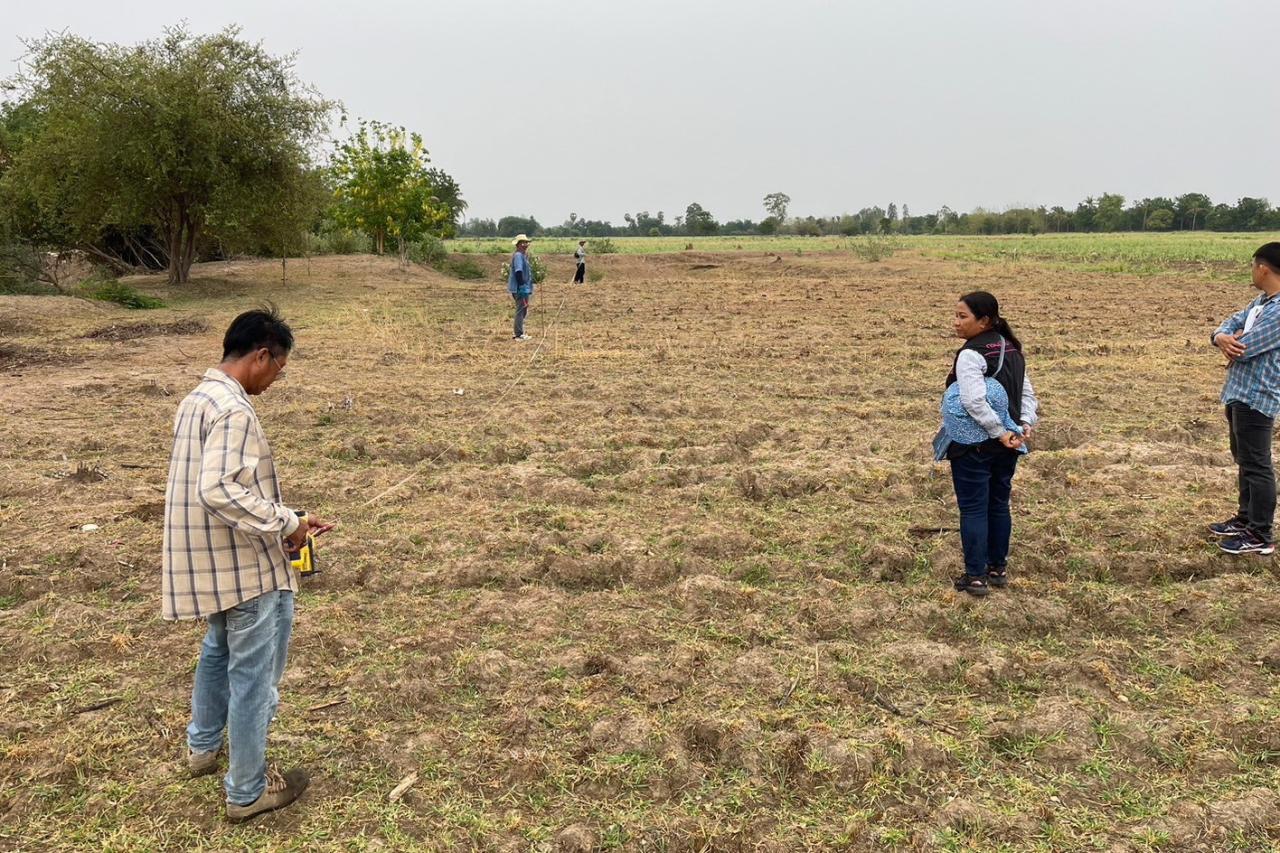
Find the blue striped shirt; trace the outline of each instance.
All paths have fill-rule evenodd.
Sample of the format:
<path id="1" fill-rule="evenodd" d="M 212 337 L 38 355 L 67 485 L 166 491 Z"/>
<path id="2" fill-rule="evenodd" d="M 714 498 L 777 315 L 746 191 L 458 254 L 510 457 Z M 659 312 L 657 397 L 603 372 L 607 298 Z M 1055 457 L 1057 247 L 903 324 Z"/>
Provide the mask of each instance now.
<path id="1" fill-rule="evenodd" d="M 1222 403 L 1240 402 L 1268 417 L 1280 416 L 1280 300 L 1274 295 L 1261 294 L 1244 309 L 1225 320 L 1213 333 L 1211 340 L 1221 333 L 1232 334 L 1244 330 L 1250 311 L 1255 308 L 1261 309 L 1248 330 L 1240 339 L 1245 348 L 1243 354 L 1228 366 L 1226 380 L 1221 397 Z"/>

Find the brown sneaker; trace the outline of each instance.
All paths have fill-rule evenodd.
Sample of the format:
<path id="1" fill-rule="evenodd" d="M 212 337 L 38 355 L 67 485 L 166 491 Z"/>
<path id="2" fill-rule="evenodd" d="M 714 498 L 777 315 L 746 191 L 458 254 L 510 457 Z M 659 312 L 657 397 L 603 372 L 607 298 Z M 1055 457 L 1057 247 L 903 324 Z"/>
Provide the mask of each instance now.
<path id="1" fill-rule="evenodd" d="M 228 820 L 234 823 L 243 822 L 259 814 L 288 806 L 301 796 L 309 784 L 309 777 L 304 770 L 296 768 L 282 775 L 274 765 L 269 765 L 267 771 L 267 786 L 263 793 L 252 803 L 245 805 L 227 804 L 226 811 Z"/>
<path id="2" fill-rule="evenodd" d="M 187 755 L 187 761 L 190 777 L 196 778 L 211 774 L 218 770 L 218 766 L 220 751 L 216 750 L 210 752 L 198 753 L 188 750 Z"/>

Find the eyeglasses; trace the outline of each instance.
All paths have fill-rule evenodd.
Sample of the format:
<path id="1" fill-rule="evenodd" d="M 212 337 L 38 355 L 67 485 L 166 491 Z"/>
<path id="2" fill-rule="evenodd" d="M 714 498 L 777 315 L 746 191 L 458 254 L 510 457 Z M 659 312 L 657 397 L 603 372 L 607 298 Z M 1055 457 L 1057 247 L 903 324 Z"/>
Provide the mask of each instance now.
<path id="1" fill-rule="evenodd" d="M 278 370 L 276 378 L 277 380 L 284 379 L 286 375 L 286 367 L 279 362 L 274 355 L 268 351 L 272 361 L 276 366 Z"/>

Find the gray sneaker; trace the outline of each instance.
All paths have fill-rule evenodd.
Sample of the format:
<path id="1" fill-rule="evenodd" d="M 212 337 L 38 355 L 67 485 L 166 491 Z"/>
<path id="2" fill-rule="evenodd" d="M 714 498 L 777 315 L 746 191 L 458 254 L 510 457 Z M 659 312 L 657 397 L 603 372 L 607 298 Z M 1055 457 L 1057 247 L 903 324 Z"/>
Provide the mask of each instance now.
<path id="1" fill-rule="evenodd" d="M 208 752 L 197 753 L 188 749 L 187 756 L 187 763 L 190 776 L 196 778 L 211 774 L 218 770 L 220 750 Z"/>
<path id="2" fill-rule="evenodd" d="M 282 775 L 274 765 L 270 765 L 267 770 L 267 786 L 259 798 L 252 803 L 245 805 L 227 804 L 226 809 L 227 820 L 234 823 L 242 822 L 260 814 L 285 807 L 297 800 L 306 789 L 309 783 L 309 777 L 303 769 L 293 769 Z"/>

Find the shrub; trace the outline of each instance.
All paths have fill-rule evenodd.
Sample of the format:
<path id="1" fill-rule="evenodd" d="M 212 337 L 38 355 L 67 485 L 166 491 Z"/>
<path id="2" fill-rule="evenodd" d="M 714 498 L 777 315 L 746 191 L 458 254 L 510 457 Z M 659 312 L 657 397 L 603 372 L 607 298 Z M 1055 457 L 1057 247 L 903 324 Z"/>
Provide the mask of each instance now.
<path id="1" fill-rule="evenodd" d="M 442 269 L 448 274 L 461 280 L 479 280 L 485 277 L 484 269 L 477 261 L 469 257 L 448 260 Z"/>
<path id="2" fill-rule="evenodd" d="M 430 235 L 426 235 L 419 240 L 410 244 L 407 253 L 408 258 L 415 263 L 430 266 L 438 269 L 442 268 L 448 259 L 448 252 L 442 240 Z"/>
<path id="3" fill-rule="evenodd" d="M 164 307 L 164 302 L 157 298 L 140 293 L 129 285 L 116 281 L 109 281 L 98 284 L 91 284 L 86 287 L 86 295 L 92 299 L 114 303 L 130 309 L 139 310 L 154 309 Z"/>
<path id="4" fill-rule="evenodd" d="M 323 250 L 324 242 L 320 235 L 308 231 L 304 231 L 301 236 L 300 245 L 300 251 L 305 256 L 321 255 L 326 253 Z"/>
<path id="5" fill-rule="evenodd" d="M 529 259 L 535 285 L 540 284 L 545 280 L 547 270 L 544 262 L 537 256 L 530 254 Z M 504 283 L 508 281 L 510 274 L 510 262 L 504 262 L 500 271 L 500 280 Z"/>
<path id="6" fill-rule="evenodd" d="M 325 255 L 339 255 L 366 254 L 372 252 L 372 245 L 369 237 L 361 232 L 340 228 L 325 229 L 317 234 L 308 234 L 304 239 L 304 249 L 308 254 Z"/>
<path id="7" fill-rule="evenodd" d="M 618 248 L 610 238 L 605 237 L 603 238 L 596 238 L 589 241 L 588 248 L 589 252 L 595 254 L 611 254 L 619 252 Z"/>
<path id="8" fill-rule="evenodd" d="M 893 238 L 883 235 L 867 235 L 863 240 L 851 243 L 851 249 L 856 256 L 868 262 L 875 262 L 891 256 L 897 249 L 897 243 Z"/>

